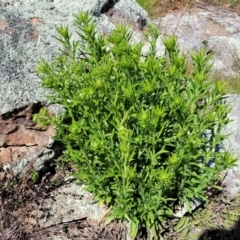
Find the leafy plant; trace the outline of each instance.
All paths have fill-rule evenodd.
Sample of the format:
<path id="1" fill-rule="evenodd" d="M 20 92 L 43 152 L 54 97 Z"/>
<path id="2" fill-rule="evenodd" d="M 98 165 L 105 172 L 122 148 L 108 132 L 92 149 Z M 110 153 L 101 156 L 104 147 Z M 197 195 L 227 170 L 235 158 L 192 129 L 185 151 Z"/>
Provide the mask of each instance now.
<path id="1" fill-rule="evenodd" d="M 32 179 L 33 183 L 37 183 L 39 180 L 39 173 L 37 171 L 33 171 L 31 177 L 31 181 Z"/>
<path id="2" fill-rule="evenodd" d="M 224 102 L 225 94 L 220 84 L 208 80 L 208 73 L 211 68 L 209 58 L 203 50 L 198 53 L 192 53 L 193 67 L 194 71 L 190 74 L 186 73 L 187 68 L 185 56 L 179 53 L 175 37 L 165 38 L 164 42 L 169 56 L 156 58 L 156 40 L 159 34 L 153 26 L 149 26 L 145 33 L 146 40 L 151 44 L 148 56 L 144 60 L 141 54 L 143 43 L 131 44 L 130 41 L 133 34 L 127 26 L 118 26 L 105 38 L 97 34 L 96 27 L 87 13 L 79 12 L 75 17 L 75 23 L 78 29 L 79 41 L 72 41 L 68 27 L 61 26 L 57 28 L 58 34 L 57 38 L 62 44 L 61 52 L 51 64 L 43 60 L 38 65 L 37 71 L 42 79 L 43 86 L 51 90 L 50 102 L 63 105 L 67 112 L 58 117 L 54 117 L 38 114 L 35 118 L 38 122 L 51 123 L 55 124 L 57 132 L 55 138 L 63 142 L 66 147 L 64 154 L 66 161 L 72 161 L 79 172 L 74 177 L 86 183 L 86 189 L 93 193 L 100 202 L 113 207 L 106 219 L 106 224 L 114 219 L 125 220 L 131 222 L 131 236 L 135 237 L 140 227 L 146 227 L 151 234 L 151 238 L 157 238 L 163 222 L 168 218 L 173 216 L 175 207 L 187 203 L 190 210 L 191 200 L 198 198 L 207 200 L 206 191 L 211 187 L 215 187 L 220 171 L 234 165 L 235 160 L 230 153 L 219 151 L 220 143 L 227 137 L 221 134 L 221 130 L 229 121 L 227 115 L 230 110 L 229 106 Z"/>
<path id="3" fill-rule="evenodd" d="M 40 112 L 39 114 L 35 114 L 33 117 L 33 121 L 34 121 L 41 127 L 49 125 L 51 125 L 52 120 L 53 116 L 51 118 L 48 111 L 46 108 L 41 108 Z"/>

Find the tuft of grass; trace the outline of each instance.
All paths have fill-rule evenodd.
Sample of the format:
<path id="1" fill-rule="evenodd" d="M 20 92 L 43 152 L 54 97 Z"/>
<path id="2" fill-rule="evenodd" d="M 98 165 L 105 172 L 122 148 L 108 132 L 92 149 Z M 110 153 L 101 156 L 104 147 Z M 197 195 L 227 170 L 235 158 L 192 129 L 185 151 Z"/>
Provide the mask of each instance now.
<path id="1" fill-rule="evenodd" d="M 212 77 L 213 81 L 219 82 L 223 87 L 224 88 L 226 93 L 229 94 L 240 94 L 240 74 L 235 75 L 228 77 L 230 76 L 225 76 L 220 72 L 214 72 L 213 74 L 212 72 Z"/>
<path id="2" fill-rule="evenodd" d="M 230 94 L 240 94 L 240 74 L 239 76 L 235 76 L 229 79 L 230 78 L 226 78 L 226 77 L 219 80 L 217 81 L 220 81 L 225 87 L 226 92 L 228 92 Z"/>
<path id="3" fill-rule="evenodd" d="M 154 11 L 154 8 L 153 8 L 157 3 L 159 1 L 155 0 L 137 0 L 138 4 L 142 7 L 151 15 L 153 15 Z"/>
<path id="4" fill-rule="evenodd" d="M 168 232 L 170 232 L 163 238 L 167 240 L 174 239 L 183 240 L 206 239 L 232 240 L 236 234 L 237 225 L 240 218 L 240 197 L 233 199 L 229 199 L 222 195 L 220 195 L 215 197 L 212 201 L 199 208 L 191 215 L 186 216 L 182 218 L 176 223 L 173 226 Z M 233 238 L 229 238 L 230 235 Z"/>

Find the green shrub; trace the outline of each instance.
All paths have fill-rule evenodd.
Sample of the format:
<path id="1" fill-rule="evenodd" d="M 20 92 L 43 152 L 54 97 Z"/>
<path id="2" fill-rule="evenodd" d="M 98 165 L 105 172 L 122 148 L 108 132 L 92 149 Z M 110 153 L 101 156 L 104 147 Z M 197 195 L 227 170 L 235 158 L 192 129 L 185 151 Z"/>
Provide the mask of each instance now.
<path id="1" fill-rule="evenodd" d="M 187 68 L 185 56 L 180 54 L 174 37 L 163 39 L 168 53 L 167 57 L 156 58 L 156 39 L 159 33 L 154 27 L 149 26 L 145 33 L 146 40 L 150 42 L 150 50 L 146 59 L 141 56 L 142 43 L 130 44 L 132 33 L 126 26 L 118 26 L 107 38 L 97 35 L 95 27 L 87 13 L 80 13 L 75 16 L 75 23 L 78 28 L 79 41 L 72 41 L 68 28 L 63 26 L 58 28 L 58 40 L 62 43 L 63 47 L 53 63 L 48 63 L 44 60 L 39 63 L 37 70 L 43 80 L 43 86 L 51 90 L 52 94 L 48 97 L 54 103 L 61 104 L 67 111 L 59 117 L 46 117 L 46 111 L 34 117 L 37 122 L 41 121 L 50 122 L 56 125 L 57 133 L 55 138 L 63 142 L 66 147 L 64 154 L 66 161 L 72 161 L 79 172 L 74 177 L 86 183 L 86 189 L 95 195 L 96 199 L 112 208 L 106 219 L 106 224 L 114 219 L 125 220 L 131 222 L 131 236 L 135 237 L 140 227 L 146 227 L 151 233 L 151 237 L 157 237 L 162 224 L 166 219 L 173 216 L 175 207 L 187 203 L 190 209 L 191 201 L 197 198 L 206 199 L 206 188 L 214 187 L 220 171 L 234 165 L 235 159 L 227 152 L 221 152 L 217 151 L 221 143 L 226 137 L 220 133 L 223 126 L 229 122 L 227 115 L 230 110 L 224 101 L 225 95 L 219 83 L 209 81 L 207 75 L 210 69 L 209 58 L 202 49 L 199 53 L 192 53 L 193 69 L 191 74 L 186 74 Z"/>

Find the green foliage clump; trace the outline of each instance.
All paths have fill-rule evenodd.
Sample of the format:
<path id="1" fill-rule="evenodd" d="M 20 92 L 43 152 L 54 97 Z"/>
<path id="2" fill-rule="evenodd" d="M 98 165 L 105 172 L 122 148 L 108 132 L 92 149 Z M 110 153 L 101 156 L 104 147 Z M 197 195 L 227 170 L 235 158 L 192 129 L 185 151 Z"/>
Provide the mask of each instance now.
<path id="1" fill-rule="evenodd" d="M 37 183 L 39 180 L 39 173 L 37 171 L 33 171 L 31 177 L 31 179 L 33 183 Z"/>
<path id="2" fill-rule="evenodd" d="M 143 43 L 130 44 L 132 33 L 127 26 L 117 26 L 107 37 L 99 36 L 96 32 L 96 27 L 87 13 L 80 13 L 75 16 L 75 23 L 78 29 L 79 41 L 72 41 L 68 27 L 61 26 L 57 30 L 59 35 L 58 40 L 62 43 L 63 47 L 53 63 L 48 63 L 42 59 L 37 69 L 43 81 L 43 86 L 51 90 L 49 98 L 53 103 L 62 105 L 67 110 L 64 114 L 58 117 L 35 116 L 35 120 L 51 122 L 56 125 L 57 133 L 55 138 L 63 142 L 66 147 L 65 160 L 73 162 L 78 171 L 75 177 L 80 180 L 85 182 L 87 190 L 93 193 L 98 200 L 113 208 L 106 219 L 106 224 L 114 219 L 125 220 L 131 222 L 131 236 L 135 237 L 140 227 L 147 227 L 152 237 L 157 237 L 163 222 L 168 218 L 173 216 L 176 205 L 187 203 L 189 208 L 192 200 L 198 198 L 206 200 L 206 188 L 214 187 L 220 171 L 234 165 L 235 160 L 230 153 L 218 151 L 219 145 L 227 137 L 221 134 L 221 129 L 229 122 L 227 115 L 230 110 L 224 101 L 225 95 L 220 84 L 209 81 L 207 75 L 211 68 L 209 58 L 203 50 L 198 53 L 192 53 L 193 69 L 192 74 L 187 74 L 186 56 L 180 54 L 174 37 L 163 39 L 167 50 L 167 57 L 156 57 L 156 40 L 159 34 L 157 30 L 151 26 L 145 32 L 146 41 L 150 44 L 149 53 L 145 59 L 141 54 Z"/>

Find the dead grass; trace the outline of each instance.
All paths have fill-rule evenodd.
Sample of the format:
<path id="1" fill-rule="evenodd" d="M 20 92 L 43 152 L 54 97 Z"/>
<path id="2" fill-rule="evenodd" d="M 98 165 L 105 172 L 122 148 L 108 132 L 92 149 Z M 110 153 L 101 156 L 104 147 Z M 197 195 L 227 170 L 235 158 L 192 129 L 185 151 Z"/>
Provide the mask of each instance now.
<path id="1" fill-rule="evenodd" d="M 188 8 L 194 5 L 199 0 L 137 0 L 140 6 L 141 6 L 148 12 L 151 17 L 158 17 L 163 16 L 167 12 L 171 11 L 182 10 L 186 8 Z M 240 0 L 200 0 L 199 2 L 205 3 L 214 6 L 229 8 L 237 12 L 240 12 Z"/>
<path id="2" fill-rule="evenodd" d="M 238 0 L 202 0 L 202 2 L 215 6 L 224 6 L 232 9 L 238 11 L 240 10 L 240 1 Z"/>
<path id="3" fill-rule="evenodd" d="M 228 199 L 224 193 L 215 196 L 209 203 L 202 206 L 198 209 L 191 215 L 186 216 L 179 220 L 165 236 L 163 240 L 211 240 L 234 240 L 239 239 L 240 233 L 240 226 L 239 222 L 240 216 L 240 197 L 233 199 Z"/>

